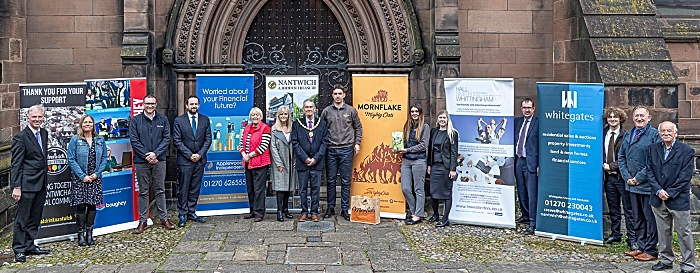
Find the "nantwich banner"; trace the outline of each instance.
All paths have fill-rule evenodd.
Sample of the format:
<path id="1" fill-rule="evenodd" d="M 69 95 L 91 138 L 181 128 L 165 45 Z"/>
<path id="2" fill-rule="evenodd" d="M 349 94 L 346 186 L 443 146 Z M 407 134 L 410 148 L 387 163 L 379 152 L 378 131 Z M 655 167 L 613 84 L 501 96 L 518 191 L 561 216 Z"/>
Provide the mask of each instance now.
<path id="1" fill-rule="evenodd" d="M 509 228 L 515 228 L 514 165 L 514 137 L 513 133 L 514 93 L 513 79 L 468 79 L 446 78 L 445 82 L 446 104 L 453 126 L 459 133 L 459 148 L 457 172 L 458 178 L 453 182 L 451 222 Z"/>
<path id="2" fill-rule="evenodd" d="M 604 96 L 604 84 L 544 83 L 538 83 L 539 139 L 539 179 L 536 235 L 597 244 L 603 244 L 603 212 L 602 208 L 603 176 L 602 164 L 603 160 L 603 123 L 602 116 Z"/>
<path id="3" fill-rule="evenodd" d="M 392 132 L 403 131 L 403 125 L 407 118 L 408 92 L 408 77 L 404 75 L 353 75 L 352 81 L 353 105 L 357 110 L 363 127 L 363 137 L 361 143 L 360 152 L 353 160 L 351 195 L 358 195 L 372 197 L 379 197 L 381 201 L 380 211 L 381 217 L 405 219 L 405 200 L 401 188 L 400 174 L 401 166 L 401 156 L 392 152 Z"/>

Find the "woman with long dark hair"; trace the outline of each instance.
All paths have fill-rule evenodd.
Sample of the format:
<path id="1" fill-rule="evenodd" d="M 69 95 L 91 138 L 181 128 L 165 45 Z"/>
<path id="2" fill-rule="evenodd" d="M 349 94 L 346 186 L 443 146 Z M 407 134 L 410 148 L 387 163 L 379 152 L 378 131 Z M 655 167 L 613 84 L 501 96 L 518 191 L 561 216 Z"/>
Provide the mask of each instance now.
<path id="1" fill-rule="evenodd" d="M 72 175 L 72 181 L 70 190 L 71 202 L 71 206 L 77 206 L 76 219 L 79 246 L 94 245 L 93 230 L 96 213 L 96 205 L 103 203 L 102 186 L 102 173 L 108 160 L 107 146 L 103 137 L 95 134 L 94 119 L 91 115 L 83 115 L 80 120 L 77 135 L 72 137 L 67 147 L 68 164 L 71 169 Z"/>
<path id="2" fill-rule="evenodd" d="M 436 225 L 436 227 L 442 227 L 450 225 L 449 217 L 452 201 L 452 191 L 453 181 L 457 178 L 456 169 L 458 162 L 458 143 L 459 139 L 458 132 L 453 128 L 447 110 L 442 110 L 438 112 L 436 128 L 432 128 L 431 131 L 427 154 L 427 171 L 430 176 L 431 205 L 434 213 L 429 219 L 430 222 L 440 221 Z M 440 200 L 444 201 L 444 208 L 442 220 L 441 221 L 438 210 Z"/>
<path id="3" fill-rule="evenodd" d="M 426 150 L 429 139 L 430 131 L 430 126 L 424 120 L 422 106 L 420 103 L 416 103 L 411 106 L 409 114 L 403 129 L 404 149 L 396 151 L 402 154 L 401 179 L 402 191 L 409 208 L 411 214 L 411 218 L 406 220 L 406 225 L 419 224 L 424 216 L 425 190 L 426 159 L 427 157 Z"/>

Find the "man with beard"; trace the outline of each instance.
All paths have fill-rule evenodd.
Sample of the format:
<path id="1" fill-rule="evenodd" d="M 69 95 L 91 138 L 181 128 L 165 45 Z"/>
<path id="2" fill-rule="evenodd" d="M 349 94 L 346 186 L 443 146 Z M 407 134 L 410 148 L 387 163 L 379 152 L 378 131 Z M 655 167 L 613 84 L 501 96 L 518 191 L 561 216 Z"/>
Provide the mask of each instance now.
<path id="1" fill-rule="evenodd" d="M 195 211 L 200 191 L 206 160 L 206 154 L 212 142 L 210 125 L 210 121 L 208 117 L 202 114 L 198 113 L 199 103 L 198 97 L 193 95 L 188 97 L 186 107 L 188 112 L 174 119 L 173 142 L 177 150 L 177 157 L 179 185 L 177 195 L 178 199 L 177 206 L 179 217 L 178 227 L 184 227 L 187 220 L 204 223 L 205 219 L 196 215 Z"/>

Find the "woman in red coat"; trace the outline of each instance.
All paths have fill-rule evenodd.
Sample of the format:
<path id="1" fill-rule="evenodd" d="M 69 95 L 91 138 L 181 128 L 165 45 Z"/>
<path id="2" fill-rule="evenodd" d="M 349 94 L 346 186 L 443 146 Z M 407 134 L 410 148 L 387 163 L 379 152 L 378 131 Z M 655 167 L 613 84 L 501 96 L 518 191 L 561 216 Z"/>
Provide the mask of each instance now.
<path id="1" fill-rule="evenodd" d="M 242 137 L 241 153 L 245 170 L 247 189 L 250 207 L 250 213 L 244 216 L 245 219 L 255 218 L 255 222 L 262 222 L 265 212 L 265 201 L 266 185 L 268 173 L 268 167 L 271 163 L 269 147 L 271 138 L 271 134 L 270 127 L 260 120 L 262 120 L 262 112 L 260 108 L 254 107 L 250 112 L 249 117 L 252 122 L 245 127 Z"/>

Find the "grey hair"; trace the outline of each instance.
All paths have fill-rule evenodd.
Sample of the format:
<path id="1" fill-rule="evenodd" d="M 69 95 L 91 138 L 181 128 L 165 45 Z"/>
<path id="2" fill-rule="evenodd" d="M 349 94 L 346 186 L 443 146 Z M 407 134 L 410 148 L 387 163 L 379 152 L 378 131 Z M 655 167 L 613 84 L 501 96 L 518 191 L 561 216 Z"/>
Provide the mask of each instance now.
<path id="1" fill-rule="evenodd" d="M 45 112 L 45 110 L 43 104 L 35 104 L 37 105 L 33 105 L 28 109 L 27 116 L 29 116 L 31 112 L 38 109 L 39 110 L 42 112 L 42 116 Z"/>
<path id="2" fill-rule="evenodd" d="M 672 124 L 674 129 L 674 133 L 677 133 L 678 131 L 677 125 L 674 123 L 670 121 L 664 121 L 660 123 L 659 124 L 657 128 L 658 131 L 661 131 L 660 128 L 662 124 L 666 123 L 670 123 Z"/>
<path id="3" fill-rule="evenodd" d="M 314 105 L 315 108 L 315 103 L 312 99 L 308 98 L 304 100 L 302 104 L 302 105 L 306 103 L 307 102 L 312 102 Z"/>
<path id="4" fill-rule="evenodd" d="M 249 113 L 249 117 L 252 116 L 253 113 L 258 113 L 261 117 L 263 114 L 261 109 L 257 107 L 253 107 L 250 111 Z"/>

